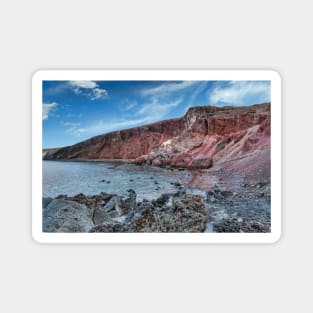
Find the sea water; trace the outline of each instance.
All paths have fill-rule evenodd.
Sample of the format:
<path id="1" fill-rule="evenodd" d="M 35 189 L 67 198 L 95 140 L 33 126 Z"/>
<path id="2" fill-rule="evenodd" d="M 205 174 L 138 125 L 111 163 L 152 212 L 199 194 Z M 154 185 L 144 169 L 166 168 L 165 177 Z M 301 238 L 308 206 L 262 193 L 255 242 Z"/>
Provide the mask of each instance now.
<path id="1" fill-rule="evenodd" d="M 43 161 L 43 197 L 56 197 L 57 195 L 64 194 L 71 196 L 81 193 L 88 195 L 98 194 L 104 192 L 121 196 L 125 195 L 128 189 L 133 189 L 137 194 L 138 201 L 144 199 L 150 200 L 158 198 L 162 193 L 173 193 L 179 190 L 178 182 L 182 186 L 186 185 L 191 178 L 191 172 L 187 170 L 183 170 L 155 167 L 153 166 L 129 164 L 117 162 L 59 161 Z"/>

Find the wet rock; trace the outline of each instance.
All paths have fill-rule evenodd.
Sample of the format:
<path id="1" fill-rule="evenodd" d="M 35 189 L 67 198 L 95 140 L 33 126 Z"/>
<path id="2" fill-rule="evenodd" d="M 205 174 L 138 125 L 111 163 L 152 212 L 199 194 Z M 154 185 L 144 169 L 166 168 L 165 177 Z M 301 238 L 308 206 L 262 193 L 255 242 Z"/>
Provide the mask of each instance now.
<path id="1" fill-rule="evenodd" d="M 73 201 L 69 201 L 60 199 L 55 199 L 49 203 L 47 207 L 43 209 L 43 232 L 64 232 L 68 233 L 83 232 L 88 232 L 94 225 L 92 221 L 92 215 L 93 211 L 91 209 L 84 205 Z"/>
<path id="2" fill-rule="evenodd" d="M 46 208 L 49 203 L 54 199 L 50 197 L 43 197 L 42 200 L 42 207 L 45 208 Z"/>
<path id="3" fill-rule="evenodd" d="M 127 192 L 127 197 L 125 201 L 126 206 L 127 210 L 127 214 L 128 213 L 136 208 L 136 197 L 137 197 L 136 193 L 133 189 L 129 189 Z"/>
<path id="4" fill-rule="evenodd" d="M 93 219 L 94 224 L 97 225 L 104 223 L 108 219 L 119 217 L 123 214 L 123 210 L 125 206 L 121 198 L 117 196 L 113 196 L 106 205 L 102 207 L 98 207 L 94 210 Z"/>
<path id="5" fill-rule="evenodd" d="M 88 196 L 82 193 L 80 193 L 72 197 L 65 195 L 60 195 L 56 197 L 56 199 L 60 199 L 72 201 L 77 202 L 81 204 L 85 204 L 87 206 L 91 208 L 96 208 L 96 207 L 105 205 L 111 199 L 113 195 L 104 192 L 100 192 L 102 193 L 96 195 Z"/>
<path id="6" fill-rule="evenodd" d="M 162 194 L 160 197 L 155 200 L 152 200 L 151 202 L 154 206 L 159 207 L 161 207 L 167 203 L 169 198 L 170 198 L 171 195 L 169 194 Z"/>
<path id="7" fill-rule="evenodd" d="M 265 186 L 267 184 L 264 182 L 259 182 L 254 186 L 257 188 L 261 188 Z"/>

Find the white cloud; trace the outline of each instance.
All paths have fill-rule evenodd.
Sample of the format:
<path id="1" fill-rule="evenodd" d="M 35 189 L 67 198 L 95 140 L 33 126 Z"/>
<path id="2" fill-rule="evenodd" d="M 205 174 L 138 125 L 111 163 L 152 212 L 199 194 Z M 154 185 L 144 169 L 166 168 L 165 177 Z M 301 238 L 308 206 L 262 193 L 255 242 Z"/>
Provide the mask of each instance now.
<path id="1" fill-rule="evenodd" d="M 92 94 L 91 92 L 90 98 L 91 100 L 95 100 L 103 98 L 105 98 L 108 94 L 107 90 L 98 88 L 94 88 L 93 90 L 92 88 Z"/>
<path id="2" fill-rule="evenodd" d="M 157 97 L 155 96 L 161 97 L 165 96 L 171 93 L 177 92 L 193 86 L 197 84 L 199 82 L 197 81 L 184 81 L 180 82 L 167 82 L 155 87 L 147 88 L 141 90 L 141 95 L 144 96 L 152 96 Z"/>
<path id="3" fill-rule="evenodd" d="M 87 81 L 81 80 L 83 81 L 69 81 L 69 84 L 73 90 L 77 95 L 81 94 L 87 97 L 91 100 L 96 100 L 105 98 L 108 94 L 108 90 L 100 88 L 98 84 L 96 82 L 92 81 Z"/>
<path id="4" fill-rule="evenodd" d="M 50 111 L 54 109 L 57 105 L 56 101 L 51 103 L 43 103 L 42 112 L 42 120 L 44 120 L 48 119 Z"/>
<path id="5" fill-rule="evenodd" d="M 197 87 L 193 92 L 191 96 L 187 105 L 186 105 L 184 113 L 186 113 L 191 106 L 198 105 L 203 105 L 206 103 L 195 103 L 196 100 L 199 94 L 203 91 L 204 91 L 207 86 L 207 81 L 201 81 Z"/>
<path id="6" fill-rule="evenodd" d="M 62 125 L 66 127 L 76 127 L 80 125 L 80 123 L 72 122 L 63 122 Z"/>
<path id="7" fill-rule="evenodd" d="M 125 129 L 133 127 L 151 122 L 148 117 L 144 117 L 142 118 L 138 118 L 130 120 L 126 119 L 120 119 L 105 121 L 107 120 L 101 120 L 96 122 L 85 129 L 87 133 L 94 134 L 102 134 L 117 130 Z"/>
<path id="8" fill-rule="evenodd" d="M 83 80 L 79 81 L 71 81 L 68 83 L 72 86 L 79 88 L 92 89 L 98 87 L 98 84 L 93 81 L 90 81 Z"/>
<path id="9" fill-rule="evenodd" d="M 252 101 L 265 102 L 270 101 L 270 86 L 269 82 L 265 81 L 232 81 L 226 86 L 217 86 L 210 92 L 209 96 L 209 100 L 210 104 L 217 104 L 215 105 L 224 104 L 239 105 L 256 104 Z"/>
<path id="10" fill-rule="evenodd" d="M 124 109 L 127 111 L 128 111 L 132 109 L 137 106 L 137 103 L 135 102 L 131 102 L 127 104 Z"/>
<path id="11" fill-rule="evenodd" d="M 113 131 L 130 128 L 155 122 L 158 122 L 166 117 L 166 116 L 172 109 L 180 104 L 182 100 L 182 97 L 174 101 L 161 103 L 155 99 L 148 103 L 143 105 L 139 111 L 130 119 L 120 119 L 100 120 L 87 127 L 83 128 L 83 132 L 92 135 L 102 134 Z"/>
<path id="12" fill-rule="evenodd" d="M 78 122 L 61 122 L 62 125 L 66 128 L 65 132 L 69 134 L 73 135 L 77 137 L 81 136 L 81 135 L 87 131 L 85 128 L 79 126 L 82 125 Z"/>
<path id="13" fill-rule="evenodd" d="M 82 134 L 87 132 L 87 129 L 76 126 L 72 126 L 74 127 L 70 127 L 66 129 L 66 133 L 72 134 L 73 135 L 77 137 L 81 136 Z"/>
<path id="14" fill-rule="evenodd" d="M 182 102 L 182 98 L 177 99 L 173 101 L 162 103 L 158 102 L 160 101 L 154 98 L 150 103 L 144 104 L 141 108 L 137 113 L 140 115 L 145 115 L 152 118 L 156 120 L 160 120 L 172 109 L 176 107 Z"/>

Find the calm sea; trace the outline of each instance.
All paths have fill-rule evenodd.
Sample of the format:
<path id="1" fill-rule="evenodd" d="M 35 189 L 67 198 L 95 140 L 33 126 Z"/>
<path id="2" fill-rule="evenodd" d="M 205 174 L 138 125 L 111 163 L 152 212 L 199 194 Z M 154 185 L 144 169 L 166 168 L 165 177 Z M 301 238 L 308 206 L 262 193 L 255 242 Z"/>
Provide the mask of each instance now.
<path id="1" fill-rule="evenodd" d="M 129 188 L 136 190 L 139 201 L 145 198 L 149 200 L 154 199 L 164 193 L 170 193 L 178 191 L 177 187 L 173 184 L 178 182 L 183 185 L 188 182 L 191 177 L 191 173 L 187 171 L 172 170 L 164 168 L 112 162 L 99 162 L 43 161 L 43 197 L 55 197 L 60 194 L 66 194 L 71 196 L 82 193 L 89 195 L 97 194 L 101 192 L 106 192 L 123 196 Z"/>

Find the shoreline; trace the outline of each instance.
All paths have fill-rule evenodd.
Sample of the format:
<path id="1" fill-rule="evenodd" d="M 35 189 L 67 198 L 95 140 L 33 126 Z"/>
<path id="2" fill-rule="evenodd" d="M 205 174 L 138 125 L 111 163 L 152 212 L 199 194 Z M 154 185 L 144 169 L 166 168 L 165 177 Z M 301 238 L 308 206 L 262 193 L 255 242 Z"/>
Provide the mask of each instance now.
<path id="1" fill-rule="evenodd" d="M 60 159 L 56 160 L 42 159 L 42 161 L 60 162 L 102 162 L 119 163 L 134 164 L 134 159 L 80 159 L 76 158 L 74 159 Z"/>
<path id="2" fill-rule="evenodd" d="M 135 191 L 130 189 L 125 197 L 103 192 L 90 196 L 81 193 L 74 196 L 60 195 L 54 198 L 43 198 L 43 232 L 165 232 L 198 232 L 231 233 L 238 232 L 259 233 L 270 232 L 270 197 L 268 185 L 260 184 L 256 186 L 252 185 L 243 187 L 241 195 L 234 191 L 227 191 L 216 188 L 208 192 L 196 192 L 186 188 L 170 194 L 162 194 L 158 199 L 137 201 Z"/>

